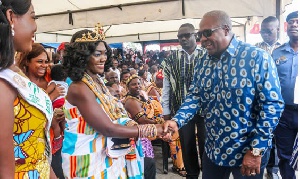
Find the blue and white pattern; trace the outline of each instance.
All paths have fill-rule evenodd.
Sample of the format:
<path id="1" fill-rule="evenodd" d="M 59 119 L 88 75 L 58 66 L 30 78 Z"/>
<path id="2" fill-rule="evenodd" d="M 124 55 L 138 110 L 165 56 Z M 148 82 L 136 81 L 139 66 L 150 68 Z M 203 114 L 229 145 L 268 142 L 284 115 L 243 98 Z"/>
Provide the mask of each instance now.
<path id="1" fill-rule="evenodd" d="M 243 156 L 250 147 L 263 149 L 264 151 L 272 146 L 271 141 L 273 135 L 273 131 L 277 125 L 284 107 L 284 103 L 280 91 L 280 85 L 277 73 L 276 65 L 270 55 L 263 50 L 240 41 L 239 42 L 234 36 L 229 46 L 219 59 L 214 58 L 206 53 L 196 65 L 194 72 L 194 78 L 185 101 L 180 108 L 174 118 L 180 127 L 187 123 L 199 110 L 205 116 L 206 136 L 205 150 L 209 158 L 216 164 L 220 166 L 240 166 L 242 162 Z"/>

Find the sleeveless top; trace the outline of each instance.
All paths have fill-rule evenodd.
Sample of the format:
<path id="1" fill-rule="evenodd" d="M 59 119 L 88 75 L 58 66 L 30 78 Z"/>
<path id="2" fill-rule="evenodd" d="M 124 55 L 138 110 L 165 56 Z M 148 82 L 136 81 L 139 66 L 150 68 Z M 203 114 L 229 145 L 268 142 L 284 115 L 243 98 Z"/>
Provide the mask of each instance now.
<path id="1" fill-rule="evenodd" d="M 22 74 L 17 73 L 9 69 L 6 69 L 0 72 L 0 78 L 4 79 L 17 89 L 18 93 L 17 97 L 14 102 L 14 116 L 15 114 L 13 133 L 14 146 L 15 164 L 15 178 L 23 179 L 27 178 L 31 179 L 40 178 L 50 178 L 50 163 L 51 157 L 49 141 L 49 129 L 51 124 L 52 114 L 52 109 L 51 100 L 45 92 Z"/>
<path id="2" fill-rule="evenodd" d="M 85 121 L 78 108 L 72 105 L 66 100 L 64 110 L 67 123 L 64 133 L 64 138 L 62 150 L 62 159 L 63 163 L 62 165 L 65 177 L 70 178 L 89 178 L 102 179 L 137 178 L 135 179 L 143 178 L 143 166 L 144 168 L 143 160 L 142 149 L 139 145 L 139 142 L 124 153 L 120 154 L 117 156 L 111 156 L 112 152 L 109 151 L 108 142 L 110 142 L 111 138 L 103 136 L 102 134 L 95 130 Z M 100 78 L 98 83 L 101 87 L 101 89 L 97 86 L 90 76 L 85 74 L 82 80 L 94 93 L 96 96 L 96 100 L 101 108 L 102 108 L 114 123 L 122 125 L 129 125 L 134 121 L 129 118 L 123 108 L 120 108 L 116 100 L 109 92 Z"/>

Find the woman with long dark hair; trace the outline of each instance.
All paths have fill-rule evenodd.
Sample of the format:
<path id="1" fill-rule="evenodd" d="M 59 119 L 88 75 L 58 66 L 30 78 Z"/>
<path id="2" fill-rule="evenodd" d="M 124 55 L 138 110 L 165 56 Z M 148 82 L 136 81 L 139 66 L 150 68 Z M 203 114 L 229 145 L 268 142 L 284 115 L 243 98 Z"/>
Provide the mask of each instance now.
<path id="1" fill-rule="evenodd" d="M 34 9 L 31 0 L 0 0 L 0 87 L 1 91 L 0 96 L 0 112 L 1 114 L 0 121 L 2 129 L 0 131 L 0 178 L 56 178 L 50 170 L 50 165 L 51 155 L 49 143 L 49 129 L 52 117 L 52 110 L 51 101 L 47 94 L 40 88 L 26 77 L 19 68 L 14 65 L 14 58 L 15 52 L 27 52 L 31 51 L 35 32 L 37 28 L 35 20 L 36 19 Z"/>

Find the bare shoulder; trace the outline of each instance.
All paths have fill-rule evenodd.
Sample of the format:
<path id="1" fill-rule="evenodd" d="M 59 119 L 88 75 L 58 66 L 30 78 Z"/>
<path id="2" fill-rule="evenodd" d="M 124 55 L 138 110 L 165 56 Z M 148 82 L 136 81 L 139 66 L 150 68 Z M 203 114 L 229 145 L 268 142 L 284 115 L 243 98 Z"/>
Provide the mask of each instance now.
<path id="1" fill-rule="evenodd" d="M 0 93 L 0 97 L 2 100 L 0 101 L 8 102 L 4 100 L 15 100 L 15 99 L 17 96 L 17 91 L 10 83 L 5 80 L 1 78 L 0 79 L 0 87 L 1 91 L 5 91 L 5 93 Z"/>
<path id="2" fill-rule="evenodd" d="M 139 108 L 137 109 L 141 108 L 141 104 L 136 100 L 131 98 L 128 98 L 125 103 L 124 106 L 126 110 L 129 110 L 135 108 Z"/>
<path id="3" fill-rule="evenodd" d="M 95 95 L 94 94 L 90 89 L 84 82 L 80 81 L 78 82 L 74 82 L 69 86 L 67 96 L 67 100 L 72 104 L 76 106 L 78 102 L 83 102 L 92 99 L 94 100 L 95 99 Z"/>

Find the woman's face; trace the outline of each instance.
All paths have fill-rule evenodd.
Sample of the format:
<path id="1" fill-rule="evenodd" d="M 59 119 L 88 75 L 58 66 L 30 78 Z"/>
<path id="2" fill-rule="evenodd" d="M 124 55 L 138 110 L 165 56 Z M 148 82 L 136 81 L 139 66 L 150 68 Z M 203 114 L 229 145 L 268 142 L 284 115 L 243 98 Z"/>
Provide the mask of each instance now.
<path id="1" fill-rule="evenodd" d="M 145 72 L 142 76 L 143 79 L 146 80 L 147 80 L 147 72 Z"/>
<path id="2" fill-rule="evenodd" d="M 87 71 L 92 74 L 103 74 L 104 72 L 104 66 L 107 59 L 107 50 L 103 42 L 100 42 L 96 48 L 94 53 L 90 56 L 90 58 L 88 62 Z"/>
<path id="3" fill-rule="evenodd" d="M 37 26 L 35 21 L 36 17 L 35 16 L 35 12 L 33 6 L 31 5 L 27 13 L 21 16 L 13 13 L 12 18 L 14 34 L 14 39 L 13 37 L 15 50 L 19 52 L 27 52 L 31 51 L 32 47 L 32 45 L 34 42 L 35 33 L 37 29 Z"/>
<path id="4" fill-rule="evenodd" d="M 48 66 L 49 65 L 49 61 L 48 61 L 46 52 L 43 52 L 38 56 L 29 60 L 27 63 L 28 71 L 27 70 L 28 74 L 29 74 L 33 75 L 37 77 L 44 77 Z"/>
<path id="5" fill-rule="evenodd" d="M 139 95 L 140 94 L 141 86 L 139 78 L 135 78 L 133 79 L 132 79 L 128 86 L 129 93 L 135 96 Z"/>

